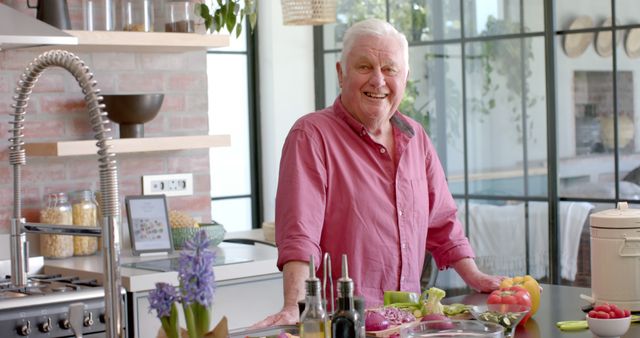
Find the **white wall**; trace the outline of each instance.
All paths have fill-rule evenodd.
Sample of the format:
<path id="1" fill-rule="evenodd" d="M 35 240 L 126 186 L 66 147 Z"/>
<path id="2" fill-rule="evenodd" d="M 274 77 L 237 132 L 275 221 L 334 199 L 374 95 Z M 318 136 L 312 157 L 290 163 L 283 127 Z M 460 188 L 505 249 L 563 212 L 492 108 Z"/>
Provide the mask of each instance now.
<path id="1" fill-rule="evenodd" d="M 282 14 L 280 1 L 260 1 L 258 26 L 260 31 L 259 41 L 260 97 L 261 121 L 261 136 L 260 145 L 262 153 L 263 196 L 264 204 L 263 218 L 268 221 L 274 220 L 275 210 L 275 197 L 277 184 L 279 163 L 282 146 L 285 138 L 290 128 L 299 117 L 314 110 L 313 41 L 312 26 L 283 26 L 282 21 Z"/>

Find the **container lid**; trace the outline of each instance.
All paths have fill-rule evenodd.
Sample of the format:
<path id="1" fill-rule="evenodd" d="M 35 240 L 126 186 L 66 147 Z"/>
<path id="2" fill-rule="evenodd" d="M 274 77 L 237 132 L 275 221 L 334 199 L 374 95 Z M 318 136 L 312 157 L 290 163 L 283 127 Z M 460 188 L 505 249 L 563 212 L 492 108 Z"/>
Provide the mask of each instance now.
<path id="1" fill-rule="evenodd" d="M 611 209 L 602 211 L 595 213 L 590 216 L 590 223 L 591 227 L 620 229 L 623 228 L 640 228 L 640 209 L 631 209 L 627 202 L 618 202 L 616 209 Z"/>

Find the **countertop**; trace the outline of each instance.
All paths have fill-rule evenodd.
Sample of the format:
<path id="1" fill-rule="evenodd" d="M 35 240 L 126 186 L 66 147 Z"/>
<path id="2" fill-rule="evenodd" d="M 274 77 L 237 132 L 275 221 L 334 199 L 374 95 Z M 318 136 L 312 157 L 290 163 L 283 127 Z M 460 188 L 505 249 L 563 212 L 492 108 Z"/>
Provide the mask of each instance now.
<path id="1" fill-rule="evenodd" d="M 254 245 L 222 242 L 216 249 L 216 254 L 239 262 L 226 265 L 215 266 L 214 271 L 217 282 L 223 282 L 228 280 L 280 273 L 276 266 L 277 252 L 275 247 L 260 243 Z M 170 258 L 179 257 L 179 251 L 169 254 L 142 256 L 133 256 L 130 250 L 122 250 L 120 259 L 121 269 L 120 269 L 122 285 L 127 291 L 132 292 L 146 291 L 154 288 L 156 282 L 162 281 L 178 285 L 177 271 L 163 272 L 127 267 L 128 264 Z M 64 259 L 45 259 L 44 266 L 44 273 L 57 273 L 65 275 L 76 275 L 83 278 L 96 278 L 101 284 L 103 280 L 103 258 L 100 254 L 91 256 L 75 257 Z M 224 238 L 247 238 L 261 241 L 261 230 L 253 230 L 245 232 L 229 233 Z"/>
<path id="2" fill-rule="evenodd" d="M 591 295 L 591 290 L 587 288 L 583 288 L 544 284 L 541 299 L 540 306 L 534 317 L 530 318 L 524 327 L 517 327 L 515 335 L 515 338 L 555 338 L 563 337 L 572 338 L 589 338 L 593 337 L 592 333 L 588 329 L 580 331 L 561 331 L 555 325 L 557 321 L 584 320 L 586 315 L 579 307 L 587 304 L 579 297 L 580 294 Z M 444 303 L 485 304 L 488 294 L 473 293 L 468 295 L 445 298 Z M 632 323 L 628 332 L 622 338 L 640 337 L 640 324 L 636 323 Z"/>

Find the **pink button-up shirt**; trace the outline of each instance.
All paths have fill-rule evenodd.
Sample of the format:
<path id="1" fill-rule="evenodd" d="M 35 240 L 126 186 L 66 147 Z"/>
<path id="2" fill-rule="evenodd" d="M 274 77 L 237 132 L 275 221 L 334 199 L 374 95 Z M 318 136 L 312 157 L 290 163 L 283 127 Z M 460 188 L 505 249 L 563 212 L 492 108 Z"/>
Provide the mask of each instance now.
<path id="1" fill-rule="evenodd" d="M 421 125 L 397 112 L 391 119 L 396 150 L 396 166 L 384 146 L 373 141 L 363 126 L 346 111 L 338 97 L 332 107 L 302 117 L 292 127 L 283 147 L 276 200 L 276 239 L 279 253 L 278 268 L 291 260 L 306 261 L 313 255 L 320 279 L 322 272 L 321 257 L 327 251 L 331 256 L 334 283 L 341 275 L 341 254 L 347 254 L 349 262 L 349 276 L 354 280 L 355 294 L 365 296 L 367 307 L 382 305 L 384 290 L 398 290 L 420 292 L 420 278 L 426 250 L 431 252 L 439 268 L 443 268 L 460 259 L 475 256 L 456 216 L 456 206 L 447 186 L 445 175 L 433 146 Z"/>

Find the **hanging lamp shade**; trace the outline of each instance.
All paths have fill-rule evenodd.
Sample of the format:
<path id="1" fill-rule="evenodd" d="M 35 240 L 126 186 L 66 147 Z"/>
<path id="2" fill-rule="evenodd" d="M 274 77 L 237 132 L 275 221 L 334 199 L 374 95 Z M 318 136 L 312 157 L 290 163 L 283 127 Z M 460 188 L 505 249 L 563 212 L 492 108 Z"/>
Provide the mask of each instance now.
<path id="1" fill-rule="evenodd" d="M 335 22 L 336 20 L 336 14 L 337 0 L 281 0 L 283 17 L 283 23 L 286 25 L 320 25 Z"/>

